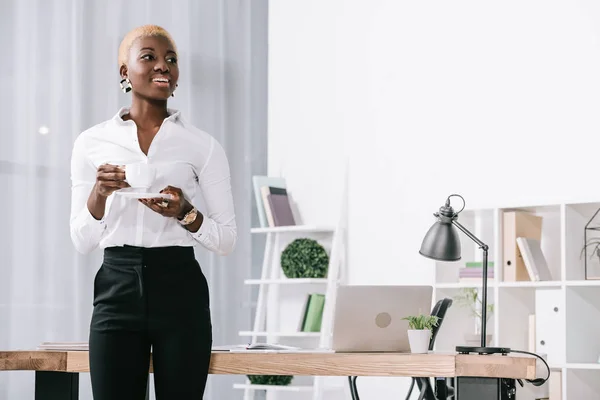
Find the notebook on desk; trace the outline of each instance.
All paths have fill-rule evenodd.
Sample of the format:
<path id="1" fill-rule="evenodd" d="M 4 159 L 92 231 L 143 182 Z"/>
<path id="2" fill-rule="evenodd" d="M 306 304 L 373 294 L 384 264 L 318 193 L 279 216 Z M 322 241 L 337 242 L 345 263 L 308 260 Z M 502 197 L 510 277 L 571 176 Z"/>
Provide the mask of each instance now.
<path id="1" fill-rule="evenodd" d="M 404 317 L 421 314 L 429 315 L 431 311 L 433 286 L 345 285 L 338 288 L 335 305 L 332 341 L 332 349 L 337 352 L 410 352 L 408 337 L 408 321 L 403 320 Z"/>
<path id="2" fill-rule="evenodd" d="M 250 344 L 228 345 L 216 346 L 212 345 L 212 352 L 232 352 L 255 353 L 312 353 L 333 352 L 332 350 L 319 348 L 303 348 L 273 343 L 254 343 Z"/>

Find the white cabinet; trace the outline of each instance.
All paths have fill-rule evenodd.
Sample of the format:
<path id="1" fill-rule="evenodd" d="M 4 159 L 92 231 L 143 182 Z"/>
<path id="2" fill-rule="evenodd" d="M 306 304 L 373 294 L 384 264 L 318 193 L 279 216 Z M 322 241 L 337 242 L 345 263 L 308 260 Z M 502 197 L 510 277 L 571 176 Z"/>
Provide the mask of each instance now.
<path id="1" fill-rule="evenodd" d="M 565 339 L 566 333 L 565 328 L 565 302 L 564 293 L 561 288 L 554 288 L 550 289 L 542 288 L 535 289 L 535 333 L 536 331 L 535 341 L 536 345 L 535 350 L 537 354 L 547 354 L 547 361 L 552 365 L 560 365 L 564 364 L 566 360 L 565 353 Z"/>

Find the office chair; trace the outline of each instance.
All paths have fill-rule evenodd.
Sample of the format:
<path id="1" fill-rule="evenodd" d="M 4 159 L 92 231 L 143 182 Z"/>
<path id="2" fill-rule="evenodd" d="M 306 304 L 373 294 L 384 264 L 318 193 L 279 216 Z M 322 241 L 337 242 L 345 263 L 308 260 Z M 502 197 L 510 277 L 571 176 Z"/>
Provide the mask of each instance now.
<path id="1" fill-rule="evenodd" d="M 433 308 L 430 314 L 438 317 L 438 324 L 434 327 L 433 327 L 429 345 L 429 350 L 433 350 L 435 340 L 447 311 L 452 304 L 452 299 L 445 298 L 438 301 Z M 438 400 L 435 395 L 430 379 L 421 377 L 413 377 L 411 383 L 406 399 L 409 399 L 416 382 L 420 393 L 418 400 Z M 359 400 L 359 397 L 356 385 L 357 376 L 348 376 L 351 395 L 353 400 Z M 449 399 L 453 397 L 451 394 L 447 398 Z"/>
<path id="2" fill-rule="evenodd" d="M 447 311 L 452 304 L 452 299 L 446 298 L 438 301 L 432 310 L 431 315 L 438 317 L 438 323 L 432 330 L 432 334 L 430 339 L 429 348 L 430 352 L 434 348 L 435 340 Z M 418 400 L 438 400 L 432 387 L 430 378 L 424 377 L 413 377 L 406 399 L 409 399 L 416 381 L 420 394 Z"/>

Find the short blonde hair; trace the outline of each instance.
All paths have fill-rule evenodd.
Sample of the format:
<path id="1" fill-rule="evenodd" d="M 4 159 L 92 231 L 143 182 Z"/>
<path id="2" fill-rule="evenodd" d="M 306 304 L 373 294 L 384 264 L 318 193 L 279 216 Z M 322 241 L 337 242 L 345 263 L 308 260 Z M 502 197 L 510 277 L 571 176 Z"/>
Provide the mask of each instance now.
<path id="1" fill-rule="evenodd" d="M 129 57 L 129 53 L 134 42 L 140 38 L 152 36 L 162 37 L 168 40 L 173 45 L 175 53 L 177 51 L 175 43 L 170 34 L 162 27 L 155 25 L 143 25 L 135 28 L 125 35 L 119 47 L 118 56 L 119 69 L 122 66 L 127 64 Z"/>

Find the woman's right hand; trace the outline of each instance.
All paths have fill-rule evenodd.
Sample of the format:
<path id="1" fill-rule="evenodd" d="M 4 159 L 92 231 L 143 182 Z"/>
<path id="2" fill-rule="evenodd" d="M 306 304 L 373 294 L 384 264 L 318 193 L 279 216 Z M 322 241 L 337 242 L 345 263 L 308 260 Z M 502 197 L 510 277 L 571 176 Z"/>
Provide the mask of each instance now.
<path id="1" fill-rule="evenodd" d="M 122 188 L 131 187 L 125 180 L 125 170 L 116 165 L 108 164 L 103 164 L 98 167 L 95 187 L 95 191 L 99 196 L 106 197 L 110 196 L 115 191 Z"/>

